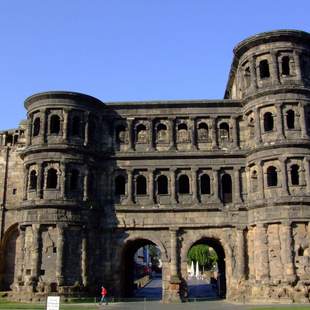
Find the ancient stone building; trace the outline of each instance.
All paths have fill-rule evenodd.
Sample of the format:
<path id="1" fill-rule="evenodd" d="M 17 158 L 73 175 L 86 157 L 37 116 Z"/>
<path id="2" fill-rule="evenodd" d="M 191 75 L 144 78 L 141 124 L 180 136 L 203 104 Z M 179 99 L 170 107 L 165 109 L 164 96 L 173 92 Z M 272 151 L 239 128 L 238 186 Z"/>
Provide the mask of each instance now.
<path id="1" fill-rule="evenodd" d="M 207 243 L 215 249 L 219 257 L 221 294 L 229 300 L 256 300 L 309 302 L 310 274 L 310 34 L 300 31 L 283 30 L 259 34 L 249 38 L 236 45 L 224 100 L 161 101 L 106 103 L 87 95 L 69 92 L 49 92 L 37 94 L 26 99 L 27 119 L 16 129 L 1 132 L 0 163 L 1 231 L 1 287 L 19 298 L 38 298 L 50 291 L 70 295 L 76 292 L 95 293 L 102 282 L 108 287 L 111 295 L 122 296 L 130 294 L 132 287 L 130 271 L 134 252 L 141 246 L 150 243 L 155 244 L 161 249 L 163 265 L 163 300 L 167 302 L 186 298 L 187 264 L 186 254 L 194 243 Z"/>

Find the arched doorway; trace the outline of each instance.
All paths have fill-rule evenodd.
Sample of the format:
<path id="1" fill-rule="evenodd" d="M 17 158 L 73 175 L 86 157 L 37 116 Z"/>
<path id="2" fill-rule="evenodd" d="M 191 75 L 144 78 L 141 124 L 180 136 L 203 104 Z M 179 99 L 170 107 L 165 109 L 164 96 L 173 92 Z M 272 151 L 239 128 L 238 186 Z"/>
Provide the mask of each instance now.
<path id="1" fill-rule="evenodd" d="M 161 252 L 158 246 L 150 240 L 144 239 L 134 239 L 136 240 L 131 240 L 126 243 L 122 253 L 121 266 L 121 293 L 122 297 L 132 297 L 139 298 L 156 299 L 160 300 L 162 297 L 162 267 Z"/>
<path id="2" fill-rule="evenodd" d="M 192 244 L 187 253 L 187 277 L 188 295 L 189 299 L 194 298 L 210 299 L 225 298 L 226 296 L 226 277 L 225 254 L 223 247 L 218 239 L 205 237 Z"/>

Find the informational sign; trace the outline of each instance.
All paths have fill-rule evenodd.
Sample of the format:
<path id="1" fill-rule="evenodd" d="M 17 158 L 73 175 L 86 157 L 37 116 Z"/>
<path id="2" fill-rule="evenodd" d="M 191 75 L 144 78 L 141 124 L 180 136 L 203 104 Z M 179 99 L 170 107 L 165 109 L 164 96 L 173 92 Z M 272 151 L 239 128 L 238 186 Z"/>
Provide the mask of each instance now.
<path id="1" fill-rule="evenodd" d="M 48 296 L 47 299 L 46 310 L 59 310 L 60 308 L 60 296 Z"/>

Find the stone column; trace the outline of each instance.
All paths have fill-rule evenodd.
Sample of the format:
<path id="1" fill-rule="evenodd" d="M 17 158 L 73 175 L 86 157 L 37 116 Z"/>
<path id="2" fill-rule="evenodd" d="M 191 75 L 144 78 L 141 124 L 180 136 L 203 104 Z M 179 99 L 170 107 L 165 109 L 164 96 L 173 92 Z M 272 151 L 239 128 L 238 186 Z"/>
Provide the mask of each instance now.
<path id="1" fill-rule="evenodd" d="M 247 196 L 249 200 L 252 190 L 251 181 L 250 168 L 247 166 L 245 169 L 246 173 L 247 189 Z"/>
<path id="2" fill-rule="evenodd" d="M 89 181 L 88 183 L 89 173 L 88 169 L 86 166 L 85 170 L 83 182 L 83 201 L 87 201 L 89 198 L 88 191 L 88 187 Z"/>
<path id="3" fill-rule="evenodd" d="M 212 149 L 217 149 L 218 147 L 217 135 L 216 130 L 217 130 L 216 125 L 216 121 L 215 117 L 211 117 L 210 120 L 211 118 L 211 135 Z"/>
<path id="4" fill-rule="evenodd" d="M 196 132 L 197 134 L 196 127 L 196 122 L 195 118 L 190 118 L 191 137 L 191 146 L 192 150 L 196 150 L 198 149 L 197 142 L 197 137 Z"/>
<path id="5" fill-rule="evenodd" d="M 170 277 L 171 279 L 175 278 L 179 279 L 178 274 L 178 244 L 177 240 L 178 236 L 178 228 L 174 227 L 172 228 L 170 228 L 170 235 L 171 253 L 170 272 Z"/>
<path id="6" fill-rule="evenodd" d="M 306 138 L 308 137 L 307 128 L 307 123 L 305 113 L 305 104 L 303 103 L 299 103 L 299 107 L 298 105 L 300 117 L 299 119 L 300 123 L 301 134 L 301 138 Z"/>
<path id="7" fill-rule="evenodd" d="M 300 55 L 299 51 L 294 50 L 293 52 L 293 56 L 295 64 L 295 72 L 297 79 L 298 80 L 302 82 L 301 66 L 300 63 Z"/>
<path id="8" fill-rule="evenodd" d="M 177 200 L 176 202 L 176 190 L 175 177 L 176 177 L 175 175 L 176 171 L 175 169 L 171 169 L 170 172 L 170 188 L 171 198 L 171 202 L 172 204 L 176 204 Z"/>
<path id="9" fill-rule="evenodd" d="M 280 140 L 284 139 L 283 128 L 283 120 L 282 109 L 282 105 L 278 103 L 275 105 L 276 109 L 276 123 L 277 135 L 277 139 Z"/>
<path id="10" fill-rule="evenodd" d="M 23 170 L 24 176 L 23 193 L 23 200 L 27 200 L 28 187 L 29 179 L 30 175 L 29 177 L 29 166 L 27 165 L 25 165 Z"/>
<path id="11" fill-rule="evenodd" d="M 155 120 L 151 119 L 149 121 L 149 151 L 154 151 L 154 129 L 153 127 L 154 121 Z"/>
<path id="12" fill-rule="evenodd" d="M 251 79 L 251 83 L 252 91 L 256 91 L 257 87 L 257 79 L 256 70 L 256 66 L 255 64 L 256 60 L 254 56 L 252 56 L 250 60 L 250 65 Z"/>
<path id="13" fill-rule="evenodd" d="M 66 163 L 62 162 L 61 162 L 60 166 L 61 172 L 60 185 L 61 191 L 61 195 L 62 199 L 66 199 L 66 182 L 67 184 L 66 179 Z"/>
<path id="14" fill-rule="evenodd" d="M 58 286 L 60 286 L 64 285 L 63 266 L 64 261 L 63 257 L 64 257 L 63 251 L 64 253 L 65 226 L 63 225 L 58 225 L 57 228 L 58 231 L 58 235 L 56 243 L 57 256 L 56 257 L 56 277 Z"/>
<path id="15" fill-rule="evenodd" d="M 261 133 L 260 116 L 260 110 L 258 108 L 254 108 L 255 122 L 254 127 L 255 125 L 255 139 L 256 143 L 260 143 L 262 142 Z"/>
<path id="16" fill-rule="evenodd" d="M 38 281 L 39 273 L 39 268 L 40 248 L 40 224 L 33 224 L 32 227 L 32 242 L 31 261 L 31 275 L 34 282 L 36 282 Z"/>
<path id="17" fill-rule="evenodd" d="M 149 195 L 150 204 L 152 204 L 154 203 L 154 179 L 153 172 L 151 169 L 149 172 L 149 181 L 148 186 L 149 184 L 149 191 L 148 189 Z"/>
<path id="18" fill-rule="evenodd" d="M 85 130 L 84 135 L 84 146 L 87 146 L 89 142 L 89 114 L 90 114 L 89 112 L 85 112 L 84 117 L 84 121 L 85 125 L 84 130 Z"/>
<path id="19" fill-rule="evenodd" d="M 275 51 L 270 51 L 272 63 L 271 68 L 271 78 L 273 79 L 272 82 L 275 85 L 279 85 L 279 70 L 278 66 L 277 57 Z"/>
<path id="20" fill-rule="evenodd" d="M 256 226 L 255 232 L 254 249 L 255 253 L 256 275 L 256 280 L 260 281 L 260 282 L 264 283 L 268 282 L 269 278 L 269 265 L 268 244 L 267 227 L 265 224 L 259 223 Z"/>
<path id="21" fill-rule="evenodd" d="M 20 245 L 19 249 L 20 249 L 18 257 L 18 268 L 17 281 L 20 282 L 23 280 L 24 264 L 25 246 L 25 227 L 20 225 L 19 226 L 19 239 Z"/>
<path id="22" fill-rule="evenodd" d="M 40 123 L 40 143 L 43 144 L 45 143 L 46 127 L 46 109 L 42 109 L 44 110 L 40 110 L 40 118 L 41 122 Z"/>
<path id="23" fill-rule="evenodd" d="M 238 121 L 237 123 L 238 118 L 237 116 L 233 116 L 232 119 L 232 128 L 233 142 L 233 146 L 234 148 L 238 148 Z"/>
<path id="24" fill-rule="evenodd" d="M 191 185 L 192 191 L 193 203 L 198 203 L 198 192 L 197 175 L 197 168 L 193 167 L 191 168 L 192 180 L 192 187 Z"/>
<path id="25" fill-rule="evenodd" d="M 213 182 L 212 186 L 213 192 L 213 199 L 215 203 L 220 203 L 219 192 L 219 168 L 212 168 L 213 176 Z"/>
<path id="26" fill-rule="evenodd" d="M 286 162 L 286 158 L 282 157 L 279 158 L 280 164 L 282 175 L 282 194 L 284 195 L 288 195 L 288 186 L 287 177 Z"/>
<path id="27" fill-rule="evenodd" d="M 128 133 L 128 149 L 129 151 L 133 151 L 134 150 L 133 135 L 133 124 L 134 118 L 129 118 L 127 119 Z"/>
<path id="28" fill-rule="evenodd" d="M 127 170 L 128 184 L 127 183 L 128 189 L 128 196 L 127 200 L 129 204 L 132 204 L 133 202 L 133 172 L 131 170 Z"/>
<path id="29" fill-rule="evenodd" d="M 240 227 L 236 227 L 236 231 L 237 235 L 236 234 L 237 242 L 237 256 L 236 260 L 237 264 L 237 280 L 240 280 L 245 278 L 245 246 L 244 231 L 244 227 L 242 226 L 238 226 Z"/>
<path id="30" fill-rule="evenodd" d="M 175 133 L 174 135 L 175 129 L 175 120 L 172 118 L 170 118 L 169 121 L 169 142 L 170 140 L 169 148 L 170 150 L 174 150 L 175 148 Z"/>
<path id="31" fill-rule="evenodd" d="M 31 114 L 27 120 L 27 129 L 26 142 L 26 146 L 27 146 L 31 145 L 32 131 L 33 118 Z"/>
<path id="32" fill-rule="evenodd" d="M 63 109 L 63 138 L 64 142 L 67 142 L 68 136 L 68 122 L 69 110 L 67 109 Z"/>
<path id="33" fill-rule="evenodd" d="M 234 203 L 241 203 L 242 199 L 241 200 L 241 195 L 240 178 L 240 167 L 234 167 L 234 183 L 233 181 L 234 187 Z"/>
<path id="34" fill-rule="evenodd" d="M 287 221 L 281 223 L 280 230 L 281 253 L 281 259 L 283 266 L 283 280 L 289 282 L 289 283 L 294 282 L 296 278 L 296 274 L 295 274 L 293 257 L 292 248 L 292 238 L 291 223 Z"/>
<path id="35" fill-rule="evenodd" d="M 88 285 L 88 248 L 87 231 L 85 230 L 83 230 L 82 235 L 82 243 L 81 247 L 82 251 L 81 256 L 81 260 L 82 278 L 82 283 L 84 287 L 87 287 Z"/>
<path id="36" fill-rule="evenodd" d="M 43 167 L 41 162 L 38 162 L 38 168 L 37 185 L 37 198 L 42 198 L 43 196 L 43 188 L 44 184 L 43 171 Z"/>
<path id="37" fill-rule="evenodd" d="M 264 187 L 264 178 L 263 165 L 263 161 L 259 161 L 257 165 L 258 169 L 258 185 L 259 193 L 261 194 L 261 198 L 263 199 L 265 198 Z"/>
<path id="38" fill-rule="evenodd" d="M 303 161 L 305 173 L 306 185 L 306 190 L 309 195 L 310 192 L 310 168 L 309 170 L 310 165 L 309 164 L 310 158 L 306 157 L 305 157 Z"/>

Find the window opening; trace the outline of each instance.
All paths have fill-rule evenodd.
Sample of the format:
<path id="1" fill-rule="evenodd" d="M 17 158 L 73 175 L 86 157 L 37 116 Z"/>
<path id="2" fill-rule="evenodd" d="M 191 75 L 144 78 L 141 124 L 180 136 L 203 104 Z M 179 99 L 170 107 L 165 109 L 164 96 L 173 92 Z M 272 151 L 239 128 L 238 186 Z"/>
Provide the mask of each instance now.
<path id="1" fill-rule="evenodd" d="M 116 132 L 116 138 L 118 143 L 125 143 L 127 138 L 126 137 L 126 130 L 125 126 L 121 125 L 117 127 Z"/>
<path id="2" fill-rule="evenodd" d="M 59 134 L 60 130 L 60 117 L 57 115 L 52 115 L 50 119 L 50 133 L 53 134 Z"/>
<path id="3" fill-rule="evenodd" d="M 190 190 L 189 183 L 189 179 L 187 175 L 181 175 L 179 178 L 179 193 L 182 194 L 189 194 Z"/>
<path id="4" fill-rule="evenodd" d="M 71 172 L 70 183 L 70 190 L 72 190 L 73 191 L 78 189 L 79 179 L 79 171 L 77 169 L 73 169 Z"/>
<path id="5" fill-rule="evenodd" d="M 137 127 L 136 132 L 137 130 L 137 142 L 142 143 L 146 143 L 147 141 L 147 137 L 146 126 L 142 124 L 139 124 Z"/>
<path id="6" fill-rule="evenodd" d="M 287 128 L 290 129 L 294 129 L 295 127 L 295 112 L 293 110 L 289 110 L 288 112 L 287 110 L 286 120 L 287 124 Z"/>
<path id="7" fill-rule="evenodd" d="M 146 179 L 143 175 L 139 175 L 136 180 L 137 189 L 136 190 L 136 194 L 139 195 L 146 195 L 147 191 L 147 184 Z"/>
<path id="8" fill-rule="evenodd" d="M 224 141 L 228 141 L 229 139 L 229 125 L 226 123 L 221 123 L 220 126 L 220 139 Z"/>
<path id="9" fill-rule="evenodd" d="M 33 136 L 38 136 L 40 132 L 40 118 L 36 117 L 38 118 L 35 118 L 33 125 Z"/>
<path id="10" fill-rule="evenodd" d="M 273 116 L 271 112 L 266 112 L 264 115 L 264 128 L 265 132 L 268 132 L 273 130 L 274 128 L 274 121 Z"/>
<path id="11" fill-rule="evenodd" d="M 81 122 L 80 117 L 76 116 L 74 116 L 72 122 L 72 135 L 75 136 L 81 136 Z"/>
<path id="12" fill-rule="evenodd" d="M 244 75 L 245 85 L 246 88 L 250 87 L 251 83 L 251 78 L 250 67 L 246 67 L 244 71 Z"/>
<path id="13" fill-rule="evenodd" d="M 253 192 L 257 192 L 258 190 L 258 179 L 257 172 L 258 171 L 254 170 L 251 175 L 252 191 Z"/>
<path id="14" fill-rule="evenodd" d="M 33 169 L 30 173 L 30 184 L 29 189 L 32 190 L 36 189 L 37 187 L 37 172 L 34 170 Z"/>
<path id="15" fill-rule="evenodd" d="M 126 187 L 125 177 L 122 175 L 118 175 L 115 179 L 115 194 L 118 195 L 125 195 L 125 185 Z"/>
<path id="16" fill-rule="evenodd" d="M 203 122 L 198 125 L 198 140 L 203 141 L 209 140 L 208 139 L 208 126 L 207 124 Z"/>
<path id="17" fill-rule="evenodd" d="M 270 73 L 269 68 L 268 60 L 265 59 L 265 60 L 260 61 L 259 66 L 260 77 L 261 79 L 268 78 L 270 77 Z"/>
<path id="18" fill-rule="evenodd" d="M 200 186 L 201 194 L 210 194 L 210 179 L 209 175 L 205 174 L 203 174 L 200 179 Z"/>
<path id="19" fill-rule="evenodd" d="M 222 177 L 222 199 L 224 203 L 228 203 L 232 202 L 232 184 L 231 177 L 229 174 L 225 173 Z"/>
<path id="20" fill-rule="evenodd" d="M 157 127 L 157 138 L 158 142 L 166 142 L 167 140 L 167 128 L 165 124 L 160 123 Z"/>
<path id="21" fill-rule="evenodd" d="M 277 186 L 278 182 L 277 171 L 275 167 L 274 166 L 270 166 L 269 168 L 268 166 L 267 173 L 267 186 L 269 187 L 273 186 Z"/>
<path id="22" fill-rule="evenodd" d="M 58 184 L 58 181 L 57 170 L 53 168 L 51 168 L 48 170 L 47 177 L 47 184 L 46 188 L 51 189 L 56 189 Z"/>
<path id="23" fill-rule="evenodd" d="M 290 75 L 290 60 L 289 56 L 286 56 L 282 57 L 282 75 Z"/>
<path id="24" fill-rule="evenodd" d="M 296 164 L 295 164 L 291 166 L 291 181 L 292 185 L 299 185 L 299 166 Z"/>
<path id="25" fill-rule="evenodd" d="M 157 180 L 157 187 L 158 193 L 159 195 L 163 195 L 168 194 L 168 181 L 167 176 L 163 175 L 160 175 Z"/>

